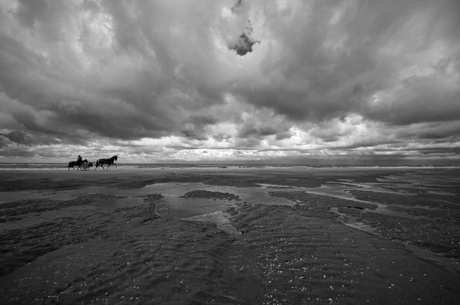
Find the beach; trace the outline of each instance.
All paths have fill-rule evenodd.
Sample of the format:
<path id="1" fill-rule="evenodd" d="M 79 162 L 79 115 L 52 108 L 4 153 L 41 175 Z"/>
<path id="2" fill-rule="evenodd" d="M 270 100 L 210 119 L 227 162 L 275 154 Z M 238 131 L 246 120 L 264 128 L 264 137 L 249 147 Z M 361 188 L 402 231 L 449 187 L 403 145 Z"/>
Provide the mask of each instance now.
<path id="1" fill-rule="evenodd" d="M 0 237 L 1 243 L 0 304 L 459 304 L 460 294 L 460 168 L 358 168 L 260 167 L 171 167 L 139 168 L 118 166 L 106 170 L 0 169 Z"/>

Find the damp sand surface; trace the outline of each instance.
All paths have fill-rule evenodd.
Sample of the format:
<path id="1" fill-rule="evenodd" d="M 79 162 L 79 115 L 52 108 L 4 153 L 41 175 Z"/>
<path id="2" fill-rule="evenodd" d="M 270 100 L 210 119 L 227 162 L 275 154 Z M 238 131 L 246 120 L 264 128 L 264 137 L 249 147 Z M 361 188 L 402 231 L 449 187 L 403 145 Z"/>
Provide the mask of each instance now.
<path id="1" fill-rule="evenodd" d="M 106 171 L 72 171 L 44 170 L 0 171 L 0 267 L 0 304 L 457 304 L 460 296 L 460 170 L 453 168 L 438 169 L 406 168 L 378 169 L 354 168 L 314 169 L 300 168 L 286 168 L 110 169 Z"/>

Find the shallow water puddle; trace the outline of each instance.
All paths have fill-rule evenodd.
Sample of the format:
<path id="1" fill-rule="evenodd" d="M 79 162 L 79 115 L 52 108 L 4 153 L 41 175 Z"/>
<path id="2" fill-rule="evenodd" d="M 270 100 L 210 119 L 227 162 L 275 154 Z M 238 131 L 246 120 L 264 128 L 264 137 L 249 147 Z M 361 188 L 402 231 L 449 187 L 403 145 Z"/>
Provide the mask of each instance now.
<path id="1" fill-rule="evenodd" d="M 292 206 L 294 202 L 281 198 L 275 198 L 270 196 L 266 188 L 242 188 L 227 186 L 216 186 L 199 183 L 163 183 L 150 185 L 143 188 L 142 192 L 148 191 L 162 194 L 165 198 L 170 199 L 177 198 L 182 201 L 191 199 L 189 198 L 179 198 L 182 196 L 191 191 L 201 190 L 211 192 L 229 193 L 238 196 L 240 200 L 255 204 L 274 205 L 287 205 Z M 171 203 L 180 205 L 183 203 L 178 203 L 173 200 Z M 200 200 L 205 199 L 206 201 L 213 198 L 200 198 Z M 220 201 L 218 198 L 216 201 Z"/>
<path id="2" fill-rule="evenodd" d="M 179 218 L 190 221 L 199 221 L 215 223 L 217 227 L 230 234 L 241 234 L 230 222 L 230 215 L 224 212 L 228 208 L 232 206 L 237 202 L 247 202 L 255 204 L 274 205 L 287 205 L 292 206 L 294 203 L 286 199 L 270 197 L 267 188 L 241 188 L 226 186 L 217 186 L 207 185 L 200 183 L 159 183 L 144 187 L 140 192 L 143 193 L 158 193 L 162 195 L 161 204 L 165 205 L 170 209 L 174 210 L 174 215 Z M 191 192 L 198 192 L 197 197 L 185 196 Z M 205 192 L 199 193 L 201 191 Z"/>

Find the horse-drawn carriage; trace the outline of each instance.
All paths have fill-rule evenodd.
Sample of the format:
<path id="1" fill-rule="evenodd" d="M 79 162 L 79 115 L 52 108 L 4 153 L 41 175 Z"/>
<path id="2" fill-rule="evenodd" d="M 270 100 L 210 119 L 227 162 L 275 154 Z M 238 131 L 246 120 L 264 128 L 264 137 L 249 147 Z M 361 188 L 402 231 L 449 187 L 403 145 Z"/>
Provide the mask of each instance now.
<path id="1" fill-rule="evenodd" d="M 70 168 L 75 169 L 75 166 L 77 166 L 77 170 L 83 170 L 87 171 L 88 170 L 92 167 L 94 166 L 94 162 L 90 162 L 86 159 L 85 159 L 81 161 L 72 161 L 68 163 L 68 170 L 70 170 Z M 113 164 L 117 167 L 116 163 L 113 162 L 117 160 L 117 156 L 115 155 L 110 158 L 106 159 L 98 159 L 96 162 L 95 167 L 95 171 L 99 166 L 106 170 Z M 104 168 L 104 164 L 108 166 Z"/>

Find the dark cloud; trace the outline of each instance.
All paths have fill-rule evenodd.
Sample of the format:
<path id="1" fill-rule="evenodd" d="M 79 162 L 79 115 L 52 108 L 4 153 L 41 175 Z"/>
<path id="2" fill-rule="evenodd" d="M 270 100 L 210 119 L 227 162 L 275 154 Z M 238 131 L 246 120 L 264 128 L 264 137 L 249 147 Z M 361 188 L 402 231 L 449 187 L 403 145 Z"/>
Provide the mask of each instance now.
<path id="1" fill-rule="evenodd" d="M 232 41 L 228 44 L 228 49 L 236 51 L 237 55 L 243 56 L 247 54 L 248 53 L 253 51 L 253 47 L 256 43 L 260 43 L 260 41 L 256 40 L 250 36 L 252 36 L 253 29 L 250 21 L 248 21 L 247 25 L 244 30 L 236 39 Z"/>
<path id="2" fill-rule="evenodd" d="M 5 134 L 1 134 L 9 140 L 14 143 L 22 144 L 26 144 L 30 142 L 30 141 L 28 138 L 27 134 L 24 133 L 20 131 L 15 130 L 13 131 Z"/>
<path id="3" fill-rule="evenodd" d="M 250 52 L 252 52 L 254 43 L 259 43 L 259 41 L 255 40 L 250 37 L 245 33 L 242 33 L 236 40 L 236 41 L 229 44 L 228 46 L 230 50 L 235 50 L 238 55 L 243 56 Z"/>
<path id="4" fill-rule="evenodd" d="M 187 121 L 183 123 L 183 127 L 181 132 L 185 137 L 194 139 L 199 140 L 208 140 L 208 135 L 205 130 L 208 125 L 216 124 L 216 120 L 212 117 L 202 116 L 193 116 Z"/>
<path id="5" fill-rule="evenodd" d="M 239 137 L 243 138 L 247 138 L 254 137 L 259 138 L 272 135 L 276 135 L 277 134 L 277 130 L 273 127 L 269 126 L 265 126 L 257 127 L 253 125 L 246 125 L 241 129 L 239 133 Z"/>
<path id="6" fill-rule="evenodd" d="M 234 50 L 238 55 L 243 56 L 253 51 L 253 46 L 257 43 L 261 42 L 252 37 L 253 33 L 253 28 L 250 20 L 247 20 L 244 28 L 242 32 L 236 37 L 229 37 L 230 40 L 227 45 L 230 50 Z M 242 1 L 237 1 L 231 9 L 232 13 L 238 15 L 243 16 L 243 18 L 246 18 L 245 9 Z"/>

